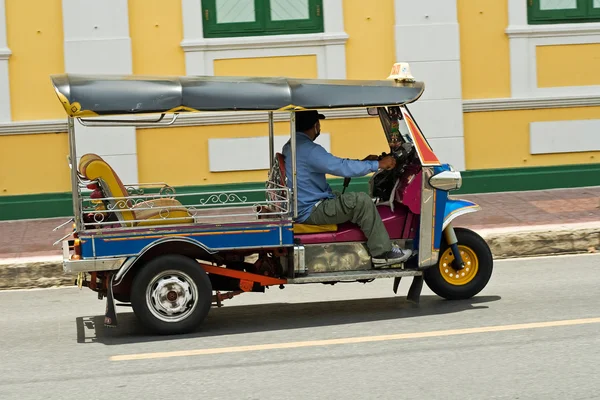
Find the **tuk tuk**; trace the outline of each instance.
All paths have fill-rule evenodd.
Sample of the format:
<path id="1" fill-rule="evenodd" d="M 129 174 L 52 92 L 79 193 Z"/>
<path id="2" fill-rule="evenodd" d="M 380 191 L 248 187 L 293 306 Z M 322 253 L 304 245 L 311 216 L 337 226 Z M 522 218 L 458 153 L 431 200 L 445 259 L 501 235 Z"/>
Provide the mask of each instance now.
<path id="1" fill-rule="evenodd" d="M 106 300 L 105 326 L 117 326 L 116 301 L 129 305 L 146 330 L 160 334 L 179 334 L 196 330 L 214 305 L 220 307 L 225 300 L 247 292 L 264 292 L 267 287 L 316 283 L 332 285 L 340 281 L 367 283 L 379 278 L 392 278 L 395 294 L 402 277 L 413 277 L 407 299 L 418 303 L 424 281 L 435 294 L 450 300 L 473 298 L 486 286 L 492 274 L 493 259 L 489 246 L 476 232 L 453 226 L 456 217 L 480 210 L 477 204 L 448 196 L 451 191 L 461 188 L 461 173 L 438 159 L 407 106 L 421 97 L 425 84 L 401 74 L 396 64 L 389 79 L 371 81 L 238 77 L 190 76 L 180 77 L 83 75 L 69 74 L 51 75 L 51 81 L 68 117 L 69 160 L 73 203 L 73 232 L 56 243 L 62 243 L 64 272 L 76 275 L 75 284 L 90 289 Z M 90 153 L 77 156 L 74 130 L 76 121 L 87 126 L 122 126 L 171 125 L 183 113 L 242 112 L 266 113 L 269 123 L 270 168 L 263 188 L 232 192 L 180 192 L 167 184 L 124 184 L 116 172 L 100 155 Z M 376 171 L 369 179 L 369 193 L 395 246 L 413 251 L 410 258 L 396 265 L 374 266 L 366 244 L 366 238 L 358 226 L 350 222 L 337 225 L 310 225 L 297 222 L 296 136 L 295 113 L 302 110 L 362 109 L 370 117 L 379 119 L 389 146 L 381 152 L 396 157 L 396 168 Z M 274 117 L 283 113 L 290 122 L 291 159 L 286 159 L 274 145 Z M 285 163 L 291 164 L 291 176 L 286 175 Z M 345 178 L 344 191 L 351 181 Z"/>

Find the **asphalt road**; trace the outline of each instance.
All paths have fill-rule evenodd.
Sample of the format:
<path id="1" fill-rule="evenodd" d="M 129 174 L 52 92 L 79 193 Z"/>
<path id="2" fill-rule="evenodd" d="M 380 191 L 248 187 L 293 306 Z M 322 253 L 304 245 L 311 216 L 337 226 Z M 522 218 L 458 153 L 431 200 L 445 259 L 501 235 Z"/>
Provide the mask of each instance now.
<path id="1" fill-rule="evenodd" d="M 392 293 L 391 279 L 364 284 L 312 285 L 271 289 L 265 294 L 249 294 L 229 301 L 224 308 L 211 310 L 208 320 L 196 333 L 177 337 L 148 336 L 142 331 L 129 308 L 119 308 L 120 327 L 108 330 L 102 326 L 105 301 L 99 301 L 90 290 L 78 288 L 0 292 L 0 399 L 380 399 L 600 399 L 600 255 L 583 255 L 496 262 L 496 270 L 488 287 L 473 300 L 457 302 L 444 301 L 425 289 L 419 307 Z M 406 294 L 410 279 L 402 283 L 399 293 Z"/>

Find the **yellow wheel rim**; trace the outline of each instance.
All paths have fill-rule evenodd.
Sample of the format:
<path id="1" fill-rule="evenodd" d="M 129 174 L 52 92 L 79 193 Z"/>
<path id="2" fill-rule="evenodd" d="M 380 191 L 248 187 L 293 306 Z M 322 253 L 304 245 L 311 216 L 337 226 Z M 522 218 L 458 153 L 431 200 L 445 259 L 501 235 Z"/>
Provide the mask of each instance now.
<path id="1" fill-rule="evenodd" d="M 457 271 L 453 268 L 453 263 L 455 258 L 451 248 L 446 249 L 440 258 L 439 267 L 441 275 L 445 281 L 453 285 L 460 286 L 465 285 L 472 281 L 477 274 L 479 265 L 478 258 L 475 252 L 470 247 L 458 245 L 464 265 L 464 269 Z"/>

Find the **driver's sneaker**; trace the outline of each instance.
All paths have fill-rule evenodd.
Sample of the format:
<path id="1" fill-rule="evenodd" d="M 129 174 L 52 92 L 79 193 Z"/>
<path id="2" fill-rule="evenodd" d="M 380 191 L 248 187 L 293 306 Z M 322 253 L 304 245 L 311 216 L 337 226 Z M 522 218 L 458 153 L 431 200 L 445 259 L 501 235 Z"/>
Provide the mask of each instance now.
<path id="1" fill-rule="evenodd" d="M 412 254 L 412 250 L 408 249 L 403 250 L 395 247 L 392 250 L 377 256 L 372 257 L 373 264 L 391 264 L 403 262 L 407 260 Z"/>

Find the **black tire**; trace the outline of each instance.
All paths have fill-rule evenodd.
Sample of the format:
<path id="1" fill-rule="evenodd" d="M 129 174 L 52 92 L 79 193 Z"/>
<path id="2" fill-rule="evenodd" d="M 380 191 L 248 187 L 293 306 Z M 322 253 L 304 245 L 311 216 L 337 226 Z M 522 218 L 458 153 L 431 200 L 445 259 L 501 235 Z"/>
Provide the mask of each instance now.
<path id="1" fill-rule="evenodd" d="M 424 279 L 428 287 L 439 296 L 449 300 L 460 300 L 472 298 L 485 288 L 491 277 L 493 269 L 493 257 L 490 249 L 485 240 L 476 233 L 466 228 L 454 228 L 458 241 L 459 249 L 469 251 L 477 257 L 477 270 L 469 281 L 463 284 L 454 284 L 445 279 L 453 280 L 452 276 L 456 279 L 464 279 L 456 276 L 456 271 L 448 265 L 444 267 L 444 254 L 448 251 L 448 255 L 453 258 L 452 253 L 444 237 L 441 244 L 438 263 L 432 266 L 424 271 Z M 467 270 L 468 265 L 466 265 L 461 274 L 470 274 Z M 446 274 L 446 278 L 441 274 Z"/>
<path id="2" fill-rule="evenodd" d="M 195 260 L 185 256 L 173 254 L 156 257 L 143 266 L 134 278 L 131 289 L 131 305 L 136 316 L 145 328 L 157 334 L 171 335 L 187 333 L 197 329 L 208 314 L 212 301 L 212 286 L 207 274 Z M 158 295 L 162 293 L 162 298 Z"/>

